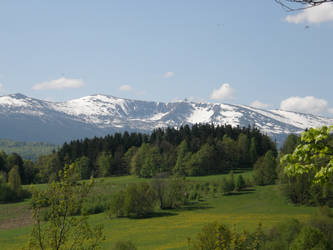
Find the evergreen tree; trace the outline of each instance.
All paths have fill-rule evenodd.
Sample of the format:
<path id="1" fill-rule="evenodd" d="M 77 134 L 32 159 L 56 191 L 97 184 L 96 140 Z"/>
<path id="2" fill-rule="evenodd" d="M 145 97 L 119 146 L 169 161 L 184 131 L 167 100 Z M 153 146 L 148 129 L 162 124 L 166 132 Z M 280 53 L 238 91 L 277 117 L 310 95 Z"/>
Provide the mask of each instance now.
<path id="1" fill-rule="evenodd" d="M 1 150 L 0 151 L 0 171 L 7 172 L 7 156 L 5 152 Z"/>

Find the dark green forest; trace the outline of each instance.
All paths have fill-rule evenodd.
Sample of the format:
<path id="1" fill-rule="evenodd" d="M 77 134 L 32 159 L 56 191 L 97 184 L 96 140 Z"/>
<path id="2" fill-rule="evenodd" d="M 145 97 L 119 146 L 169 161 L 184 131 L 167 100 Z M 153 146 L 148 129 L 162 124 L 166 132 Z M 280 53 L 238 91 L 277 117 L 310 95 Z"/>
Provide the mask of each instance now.
<path id="1" fill-rule="evenodd" d="M 73 165 L 78 179 L 84 180 L 93 177 L 105 177 L 112 176 L 133 175 L 144 178 L 151 178 L 162 174 L 166 176 L 200 176 L 233 172 L 234 171 L 253 170 L 251 184 L 260 185 L 279 184 L 282 191 L 290 201 L 297 204 L 333 206 L 333 195 L 332 180 L 323 186 L 313 182 L 314 173 L 309 173 L 305 175 L 289 177 L 285 173 L 279 159 L 284 155 L 292 152 L 301 141 L 298 135 L 290 135 L 278 153 L 276 145 L 268 136 L 261 133 L 258 129 L 250 127 L 245 128 L 226 126 L 216 126 L 208 124 L 198 124 L 191 127 L 186 125 L 176 129 L 172 128 L 156 129 L 151 134 L 133 133 L 124 132 L 90 139 L 76 140 L 64 144 L 56 151 L 47 155 L 40 155 L 36 161 L 25 160 L 17 153 L 6 154 L 4 151 L 0 152 L 0 168 L 1 184 L 9 190 L 11 172 L 15 172 L 20 184 L 45 183 L 59 180 L 59 172 L 64 166 Z M 225 182 L 227 193 L 236 187 L 234 183 L 230 185 Z M 331 137 L 329 143 L 333 143 L 333 139 Z M 17 198 L 26 196 L 19 194 Z M 6 200 L 4 193 L 2 200 Z"/>

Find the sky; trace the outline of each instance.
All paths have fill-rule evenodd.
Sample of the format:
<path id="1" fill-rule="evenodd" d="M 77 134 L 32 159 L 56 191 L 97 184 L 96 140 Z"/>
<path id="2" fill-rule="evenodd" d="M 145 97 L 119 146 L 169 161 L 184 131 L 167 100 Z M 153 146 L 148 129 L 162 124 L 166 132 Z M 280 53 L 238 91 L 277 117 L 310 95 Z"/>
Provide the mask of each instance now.
<path id="1" fill-rule="evenodd" d="M 168 102 L 185 99 L 195 101 L 241 104 L 267 109 L 282 109 L 328 116 L 333 116 L 333 73 L 332 67 L 333 49 L 333 3 L 295 12 L 287 12 L 273 0 L 240 1 L 214 0 L 207 1 L 197 0 L 101 0 L 97 1 L 85 0 L 32 0 L 28 1 L 0 0 L 0 95 L 19 93 L 44 100 L 63 101 L 94 94 L 104 94 L 125 98 Z"/>

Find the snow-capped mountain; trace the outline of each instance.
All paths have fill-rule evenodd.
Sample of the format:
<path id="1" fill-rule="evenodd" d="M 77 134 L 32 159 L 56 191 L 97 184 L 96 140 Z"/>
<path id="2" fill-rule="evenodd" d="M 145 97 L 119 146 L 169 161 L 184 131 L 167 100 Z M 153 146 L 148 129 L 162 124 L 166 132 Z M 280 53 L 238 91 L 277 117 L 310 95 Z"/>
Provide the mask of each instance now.
<path id="1" fill-rule="evenodd" d="M 187 124 L 204 123 L 238 126 L 256 125 L 263 133 L 266 133 L 279 143 L 288 134 L 301 132 L 307 128 L 333 124 L 333 119 L 312 115 L 280 110 L 264 110 L 242 105 L 221 104 L 215 103 L 199 103 L 184 101 L 167 103 L 142 101 L 118 98 L 106 95 L 94 95 L 64 102 L 53 102 L 35 99 L 19 94 L 14 94 L 0 97 L 0 138 L 6 138 L 23 141 L 39 141 L 55 143 L 62 143 L 69 140 L 96 136 L 100 136 L 118 131 L 132 131 L 149 132 L 156 128 L 169 126 L 176 127 Z"/>

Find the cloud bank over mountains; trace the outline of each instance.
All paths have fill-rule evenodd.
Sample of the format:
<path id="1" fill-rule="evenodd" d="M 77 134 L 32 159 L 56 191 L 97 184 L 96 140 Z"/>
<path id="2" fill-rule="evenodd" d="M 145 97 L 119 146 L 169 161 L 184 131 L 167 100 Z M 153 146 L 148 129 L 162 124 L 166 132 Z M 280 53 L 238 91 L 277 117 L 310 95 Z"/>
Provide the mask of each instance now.
<path id="1" fill-rule="evenodd" d="M 294 111 L 304 113 L 317 114 L 321 114 L 327 112 L 328 112 L 332 109 L 328 107 L 328 103 L 326 100 L 317 98 L 312 96 L 308 96 L 304 97 L 294 96 L 295 97 L 290 97 L 286 99 L 281 102 L 280 107 L 281 110 Z"/>
<path id="2" fill-rule="evenodd" d="M 31 88 L 34 90 L 45 90 L 73 88 L 80 88 L 84 86 L 84 82 L 80 79 L 74 79 L 62 77 L 60 78 L 55 80 L 47 81 L 36 84 Z"/>

